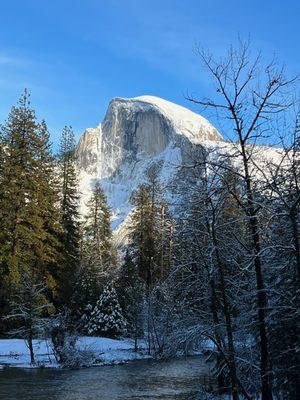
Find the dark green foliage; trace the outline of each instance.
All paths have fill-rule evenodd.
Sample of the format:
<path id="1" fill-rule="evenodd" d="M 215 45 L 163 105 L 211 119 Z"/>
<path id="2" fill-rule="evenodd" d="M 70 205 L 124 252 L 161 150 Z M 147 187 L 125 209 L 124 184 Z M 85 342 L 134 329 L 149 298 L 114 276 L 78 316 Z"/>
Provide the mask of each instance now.
<path id="1" fill-rule="evenodd" d="M 88 211 L 84 222 L 81 227 L 80 256 L 80 267 L 76 279 L 76 283 L 74 287 L 73 306 L 77 315 L 81 316 L 85 309 L 89 305 L 94 306 L 105 286 L 111 277 L 111 275 L 116 269 L 116 257 L 115 250 L 112 244 L 112 233 L 110 225 L 111 214 L 106 197 L 99 183 L 100 182 L 96 182 L 90 201 L 88 203 Z"/>
<path id="2" fill-rule="evenodd" d="M 72 308 L 75 319 L 82 322 L 82 318 L 85 314 L 84 321 L 86 318 L 87 310 L 93 307 L 98 299 L 101 293 L 101 287 L 99 279 L 97 272 L 94 267 L 82 263 L 80 269 L 77 273 L 73 291 L 71 308 Z M 82 330 L 84 331 L 84 326 L 82 326 Z"/>
<path id="3" fill-rule="evenodd" d="M 131 201 L 134 208 L 132 217 L 131 234 L 131 242 L 130 246 L 133 258 L 138 268 L 138 272 L 140 276 L 146 284 L 147 290 L 149 294 L 156 282 L 164 278 L 167 274 L 172 266 L 172 246 L 173 224 L 168 212 L 167 204 L 163 199 L 158 178 L 158 170 L 155 164 L 148 172 L 146 183 L 139 186 L 137 190 L 133 195 Z"/>
<path id="4" fill-rule="evenodd" d="M 148 189 L 145 185 L 141 185 L 132 198 L 132 203 L 135 208 L 132 220 L 132 244 L 135 261 L 137 263 L 139 275 L 145 282 L 148 290 L 151 290 L 154 284 L 157 274 L 157 267 L 158 255 L 156 249 L 156 241 L 157 235 L 155 222 L 153 216 L 151 200 Z"/>
<path id="5" fill-rule="evenodd" d="M 5 309 L 15 292 L 19 290 L 21 282 L 21 276 L 30 278 L 33 284 L 43 282 L 47 284 L 50 297 L 52 298 L 55 286 L 53 266 L 57 262 L 59 246 L 58 236 L 60 229 L 58 214 L 58 194 L 56 185 L 55 162 L 50 150 L 49 135 L 45 122 L 37 123 L 34 111 L 30 106 L 29 93 L 25 91 L 17 106 L 13 107 L 5 124 L 1 127 L 2 137 L 2 154 L 0 207 L 1 211 L 0 226 L 0 269 L 2 273 L 2 287 L 1 292 L 5 294 L 6 301 Z"/>
<path id="6" fill-rule="evenodd" d="M 90 266 L 93 266 L 97 272 L 99 279 L 107 273 L 109 269 L 116 266 L 116 259 L 114 250 L 112 244 L 112 233 L 110 225 L 111 221 L 111 210 L 107 203 L 107 199 L 98 181 L 96 183 L 91 198 L 88 204 L 88 211 L 83 230 L 83 238 L 82 255 L 84 262 Z"/>
<path id="7" fill-rule="evenodd" d="M 65 127 L 61 136 L 59 154 L 59 164 L 61 188 L 61 200 L 60 204 L 61 210 L 60 220 L 62 227 L 62 231 L 60 238 L 62 248 L 60 265 L 58 273 L 58 302 L 60 307 L 69 305 L 72 296 L 76 274 L 79 268 L 79 226 L 78 203 L 79 199 L 78 194 L 76 168 L 76 157 L 75 153 L 76 147 L 74 133 L 70 127 Z"/>
<path id="8" fill-rule="evenodd" d="M 138 273 L 137 266 L 133 261 L 129 252 L 127 249 L 124 260 L 119 273 L 119 277 L 116 284 L 116 288 L 120 304 L 123 311 L 123 314 L 127 322 L 127 331 L 130 336 L 136 339 L 142 336 L 143 332 L 143 325 L 145 316 L 144 314 L 145 292 L 145 286 Z"/>

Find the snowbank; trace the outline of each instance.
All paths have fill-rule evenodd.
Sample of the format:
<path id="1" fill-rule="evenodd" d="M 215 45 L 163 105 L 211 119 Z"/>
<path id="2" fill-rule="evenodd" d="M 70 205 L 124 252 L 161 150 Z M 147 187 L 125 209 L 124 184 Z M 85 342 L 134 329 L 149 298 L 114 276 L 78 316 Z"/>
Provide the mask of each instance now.
<path id="1" fill-rule="evenodd" d="M 12 367 L 29 368 L 38 367 L 59 368 L 52 351 L 50 342 L 46 340 L 34 340 L 34 350 L 36 361 L 36 366 L 30 366 L 30 355 L 25 341 L 21 339 L 0 339 L 0 369 L 7 365 Z M 145 354 L 143 342 L 140 346 L 142 351 L 134 352 L 134 344 L 131 339 L 117 340 L 99 337 L 80 337 L 76 345 L 82 350 L 86 349 L 92 351 L 95 356 L 95 361 L 93 365 L 106 365 L 126 362 L 132 360 L 144 359 L 150 357 Z"/>

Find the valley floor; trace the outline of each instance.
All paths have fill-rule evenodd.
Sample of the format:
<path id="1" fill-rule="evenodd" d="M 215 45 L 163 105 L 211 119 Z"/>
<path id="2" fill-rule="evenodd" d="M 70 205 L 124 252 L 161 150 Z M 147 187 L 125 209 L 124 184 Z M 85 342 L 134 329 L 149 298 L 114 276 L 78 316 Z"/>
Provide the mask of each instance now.
<path id="1" fill-rule="evenodd" d="M 130 339 L 126 339 L 118 340 L 100 337 L 80 337 L 77 343 L 78 348 L 82 350 L 90 350 L 95 356 L 95 362 L 91 365 L 103 365 L 116 364 L 134 360 L 149 358 L 144 349 L 146 345 L 141 341 L 139 344 L 140 352 L 134 352 L 134 342 Z M 58 368 L 59 366 L 56 361 L 49 341 L 45 340 L 34 340 L 34 349 L 36 361 L 36 366 L 30 365 L 30 355 L 25 341 L 21 339 L 0 339 L 0 368 L 7 366 L 25 368 L 43 367 L 52 368 Z"/>

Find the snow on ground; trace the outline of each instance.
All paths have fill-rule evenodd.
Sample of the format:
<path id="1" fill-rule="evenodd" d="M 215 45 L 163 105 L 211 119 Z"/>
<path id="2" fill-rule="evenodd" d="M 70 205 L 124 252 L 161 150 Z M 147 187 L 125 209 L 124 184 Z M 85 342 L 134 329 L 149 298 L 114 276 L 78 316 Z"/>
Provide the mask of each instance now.
<path id="1" fill-rule="evenodd" d="M 145 342 L 141 340 L 138 344 L 140 351 L 138 352 L 134 352 L 134 344 L 133 340 L 129 339 L 119 340 L 106 338 L 96 337 L 81 337 L 78 342 L 79 348 L 84 349 L 92 350 L 96 354 L 98 359 L 101 360 L 101 364 L 108 364 L 124 362 L 132 360 L 142 359 L 149 358 L 145 350 Z"/>
<path id="2" fill-rule="evenodd" d="M 9 365 L 17 367 L 30 368 L 30 357 L 29 350 L 26 344 L 25 340 L 19 339 L 0 339 L 0 366 Z M 53 366 L 57 368 L 57 364 L 51 349 L 50 343 L 45 340 L 34 340 L 34 352 L 36 356 L 37 365 Z"/>
<path id="3" fill-rule="evenodd" d="M 135 360 L 149 358 L 144 350 L 144 342 L 139 343 L 139 348 L 142 349 L 138 352 L 134 352 L 134 342 L 130 339 L 118 340 L 99 337 L 81 337 L 77 343 L 78 348 L 82 350 L 89 350 L 93 352 L 95 356 L 95 365 L 106 365 L 126 362 L 131 360 Z M 0 339 L 0 368 L 7 366 L 25 368 L 31 368 L 29 350 L 24 340 L 20 339 Z M 42 366 L 50 368 L 59 368 L 52 351 L 50 341 L 44 340 L 34 340 L 34 350 L 36 361 L 36 367 Z"/>

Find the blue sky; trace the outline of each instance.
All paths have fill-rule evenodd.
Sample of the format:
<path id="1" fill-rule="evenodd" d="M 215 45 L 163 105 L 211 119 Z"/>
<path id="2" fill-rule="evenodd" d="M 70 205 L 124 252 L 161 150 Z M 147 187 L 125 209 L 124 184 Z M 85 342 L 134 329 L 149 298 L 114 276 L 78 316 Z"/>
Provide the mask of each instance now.
<path id="1" fill-rule="evenodd" d="M 239 35 L 246 38 L 250 35 L 254 49 L 262 50 L 266 58 L 271 58 L 274 53 L 286 64 L 291 73 L 299 72 L 300 58 L 300 2 L 295 0 L 210 1 L 193 0 L 6 0 L 0 0 L 0 122 L 4 121 L 12 104 L 16 102 L 25 87 L 30 89 L 33 103 L 39 117 L 47 119 L 54 145 L 64 124 L 72 125 L 77 136 L 87 127 L 94 127 L 101 121 L 110 99 L 114 97 L 133 97 L 146 94 L 159 96 L 186 106 L 192 106 L 184 97 L 188 90 L 200 97 L 210 95 L 212 88 L 194 52 L 195 43 L 199 43 L 217 54 L 222 54 L 228 45 L 235 42 Z"/>

